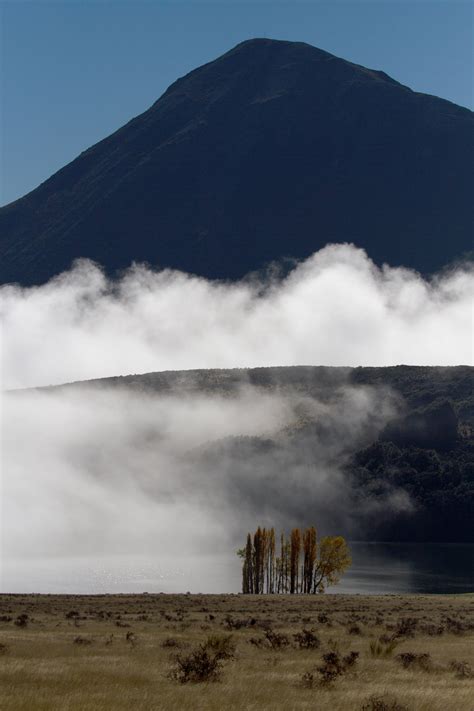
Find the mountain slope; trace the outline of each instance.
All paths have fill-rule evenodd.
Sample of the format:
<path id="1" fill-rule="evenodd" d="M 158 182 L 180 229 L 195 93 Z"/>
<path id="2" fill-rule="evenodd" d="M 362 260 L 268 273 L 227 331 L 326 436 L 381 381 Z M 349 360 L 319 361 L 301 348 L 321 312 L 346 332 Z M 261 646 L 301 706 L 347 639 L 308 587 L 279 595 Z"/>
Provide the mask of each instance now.
<path id="1" fill-rule="evenodd" d="M 388 367 L 362 367 L 294 366 L 166 371 L 102 378 L 37 388 L 41 391 L 56 391 L 60 389 L 109 388 L 129 389 L 141 393 L 154 393 L 165 396 L 172 394 L 181 395 L 197 394 L 235 396 L 243 387 L 248 386 L 267 393 L 274 392 L 298 394 L 317 398 L 321 400 L 331 399 L 339 388 L 346 386 L 389 389 L 399 395 L 409 411 L 430 407 L 438 401 L 450 400 L 462 425 L 474 428 L 474 368 L 470 366 L 411 366 L 401 365 Z M 15 392 L 30 392 L 26 389 Z"/>
<path id="2" fill-rule="evenodd" d="M 430 272 L 471 248 L 472 148 L 473 113 L 446 101 L 411 91 L 384 74 L 357 66 L 306 44 L 261 39 L 244 42 L 226 54 L 174 83 L 150 109 L 87 151 L 25 197 L 0 209 L 0 282 L 40 283 L 69 266 L 75 257 L 89 257 L 102 263 L 110 273 L 127 266 L 133 260 L 182 269 L 214 278 L 238 278 L 272 260 L 287 257 L 303 258 L 330 241 L 352 241 L 366 248 L 372 258 Z"/>
<path id="3" fill-rule="evenodd" d="M 296 519 L 324 518 L 324 481 L 341 482 L 336 470 L 344 474 L 340 497 L 341 502 L 350 495 L 350 505 L 345 508 L 333 499 L 330 517 L 335 529 L 363 540 L 473 541 L 474 489 L 474 367 L 441 367 L 335 368 L 305 366 L 223 370 L 205 370 L 166 372 L 102 379 L 39 389 L 47 412 L 49 397 L 71 398 L 69 402 L 78 404 L 81 391 L 92 403 L 94 392 L 102 391 L 105 398 L 114 392 L 142 397 L 145 411 L 150 394 L 171 404 L 177 397 L 190 404 L 193 397 L 236 399 L 249 387 L 255 400 L 273 394 L 292 407 L 293 418 L 284 428 L 270 435 L 253 435 L 211 438 L 203 445 L 187 453 L 191 475 L 186 484 L 187 497 L 193 491 L 212 497 L 217 486 L 224 486 L 229 496 L 235 497 L 234 506 L 237 511 L 245 498 L 245 509 L 255 511 L 255 519 L 270 506 L 276 506 L 280 519 L 292 513 Z M 344 400 L 344 419 L 336 415 L 343 392 L 354 391 L 359 387 L 359 395 L 370 393 L 371 413 L 376 418 L 386 400 L 397 404 L 383 428 L 362 428 L 362 436 L 353 437 L 354 420 L 346 427 L 348 413 L 354 400 Z M 141 452 L 145 441 L 158 449 L 161 439 L 151 426 L 138 441 L 137 447 Z M 288 488 L 289 474 L 294 485 L 295 496 L 290 495 Z M 28 398 L 32 391 L 17 391 L 16 397 Z M 327 478 L 318 479 L 317 471 L 326 472 Z M 347 528 L 349 518 L 354 528 Z M 131 418 L 128 433 L 133 431 Z"/>

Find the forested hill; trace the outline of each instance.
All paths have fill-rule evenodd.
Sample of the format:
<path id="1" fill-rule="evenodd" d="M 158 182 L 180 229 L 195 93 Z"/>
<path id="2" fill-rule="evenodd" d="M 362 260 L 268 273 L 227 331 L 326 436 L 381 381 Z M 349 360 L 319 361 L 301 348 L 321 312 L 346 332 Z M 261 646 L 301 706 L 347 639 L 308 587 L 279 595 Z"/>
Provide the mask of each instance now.
<path id="1" fill-rule="evenodd" d="M 67 393 L 71 389 L 125 389 L 137 393 L 155 393 L 163 396 L 196 394 L 236 396 L 245 385 L 263 393 L 271 392 L 306 402 L 312 397 L 328 406 L 322 416 L 304 406 L 295 410 L 297 417 L 293 425 L 270 437 L 255 436 L 233 437 L 211 442 L 190 454 L 190 466 L 209 473 L 211 481 L 219 482 L 225 470 L 229 489 L 237 497 L 235 506 L 241 505 L 241 496 L 245 495 L 245 506 L 255 511 L 256 518 L 272 504 L 282 515 L 305 518 L 309 506 L 314 512 L 321 503 L 316 478 L 312 487 L 312 478 L 320 466 L 343 474 L 347 495 L 344 509 L 337 503 L 330 517 L 339 530 L 359 539 L 425 541 L 474 541 L 474 398 L 473 389 L 474 367 L 434 367 L 342 368 L 302 366 L 225 370 L 202 370 L 152 373 L 74 383 L 42 390 Z M 395 403 L 392 417 L 369 438 L 351 439 L 350 426 L 331 416 L 331 406 L 348 386 L 363 386 L 378 394 L 373 401 L 374 411 L 388 397 Z M 308 492 L 291 499 L 285 485 L 289 474 L 300 476 L 299 491 Z M 411 506 L 397 506 L 392 502 L 406 499 Z M 189 488 L 205 485 L 190 478 Z"/>
<path id="2" fill-rule="evenodd" d="M 97 387 L 126 387 L 134 390 L 166 393 L 177 392 L 235 393 L 244 385 L 250 385 L 267 391 L 278 390 L 293 392 L 330 399 L 335 389 L 345 384 L 377 386 L 391 389 L 401 396 L 408 410 L 425 407 L 438 400 L 449 399 L 461 423 L 474 425 L 474 368 L 469 366 L 439 367 L 401 365 L 390 367 L 356 367 L 300 366 L 266 367 L 243 369 L 201 369 L 181 371 L 167 371 L 112 377 L 66 384 L 58 387 L 80 387 L 85 385 Z"/>
<path id="3" fill-rule="evenodd" d="M 110 274 L 129 266 L 132 261 L 146 262 L 155 267 L 169 267 L 211 278 L 237 279 L 275 260 L 307 257 L 328 243 L 351 242 L 365 249 L 374 261 L 414 268 L 424 273 L 435 271 L 472 249 L 472 111 L 439 98 L 412 91 L 381 71 L 365 68 L 304 43 L 252 38 L 175 82 L 148 110 L 83 153 L 26 196 L 0 209 L 0 283 L 18 281 L 24 285 L 41 283 L 69 268 L 73 259 L 84 256 L 100 263 Z"/>

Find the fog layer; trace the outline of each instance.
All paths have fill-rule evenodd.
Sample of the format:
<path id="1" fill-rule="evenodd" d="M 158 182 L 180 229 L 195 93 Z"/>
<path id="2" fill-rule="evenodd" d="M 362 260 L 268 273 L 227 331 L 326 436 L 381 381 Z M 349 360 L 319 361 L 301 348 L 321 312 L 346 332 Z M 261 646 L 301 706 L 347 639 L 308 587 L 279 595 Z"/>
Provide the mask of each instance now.
<path id="1" fill-rule="evenodd" d="M 0 289 L 0 305 L 3 327 L 3 383 L 5 388 L 27 387 L 108 376 L 173 369 L 240 367 L 305 364 L 385 366 L 398 364 L 439 365 L 472 364 L 472 323 L 473 265 L 460 266 L 428 280 L 404 268 L 376 267 L 363 251 L 350 245 L 330 245 L 296 266 L 284 279 L 273 274 L 236 283 L 222 283 L 167 270 L 158 272 L 136 265 L 116 281 L 109 281 L 97 266 L 85 260 L 47 284 L 36 288 L 5 286 Z"/>
<path id="2" fill-rule="evenodd" d="M 357 537 L 364 533 L 364 515 L 387 517 L 399 510 L 410 511 L 412 506 L 406 495 L 389 487 L 375 502 L 361 497 L 343 473 L 349 454 L 373 441 L 398 408 L 397 400 L 387 390 L 339 384 L 329 399 L 244 387 L 231 396 L 178 392 L 166 395 L 88 386 L 4 394 L 2 404 L 2 557 L 24 576 L 24 561 L 38 559 L 64 561 L 53 568 L 57 577 L 78 555 L 89 563 L 103 556 L 147 554 L 157 561 L 232 552 L 248 530 L 259 524 L 280 528 L 316 523 L 320 531 Z M 85 260 L 44 286 L 25 289 L 15 286 L 0 287 L 3 387 L 12 389 L 140 372 L 202 368 L 308 364 L 316 365 L 471 364 L 473 267 L 461 266 L 429 280 L 404 269 L 375 266 L 363 251 L 348 245 L 326 247 L 282 277 L 275 272 L 236 283 L 219 283 L 172 271 L 158 272 L 136 265 L 117 281 L 109 281 L 97 266 Z M 16 587 L 9 577 L 5 589 Z"/>
<path id="3" fill-rule="evenodd" d="M 258 523 L 280 527 L 316 522 L 323 531 L 353 533 L 362 531 L 364 511 L 354 505 L 355 494 L 341 472 L 348 453 L 372 440 L 396 408 L 396 401 L 379 389 L 339 387 L 329 402 L 278 392 L 267 394 L 255 388 L 244 388 L 234 397 L 177 394 L 163 397 L 117 389 L 93 389 L 89 387 L 7 394 L 4 400 L 3 455 L 4 538 L 3 553 L 8 558 L 91 556 L 118 554 L 189 555 L 233 550 L 244 532 Z M 389 490 L 385 499 L 377 503 L 382 515 L 411 506 L 405 495 Z"/>

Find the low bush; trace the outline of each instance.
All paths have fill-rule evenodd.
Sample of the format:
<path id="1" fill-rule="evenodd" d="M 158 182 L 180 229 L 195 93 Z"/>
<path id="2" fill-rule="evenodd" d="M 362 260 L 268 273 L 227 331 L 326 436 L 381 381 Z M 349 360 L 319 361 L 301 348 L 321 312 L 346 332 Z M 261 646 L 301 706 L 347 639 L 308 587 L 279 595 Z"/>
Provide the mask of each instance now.
<path id="1" fill-rule="evenodd" d="M 392 638 L 385 638 L 379 638 L 379 640 L 373 640 L 370 642 L 369 649 L 371 657 L 376 658 L 387 658 L 392 656 L 393 652 L 397 646 L 398 642 Z"/>
<path id="2" fill-rule="evenodd" d="M 231 659 L 235 657 L 236 645 L 231 635 L 224 636 L 216 635 L 209 636 L 204 644 L 204 649 L 205 649 L 211 652 L 220 659 Z"/>
<path id="3" fill-rule="evenodd" d="M 92 640 L 89 639 L 81 636 L 78 636 L 74 638 L 73 643 L 79 645 L 88 645 L 92 644 Z"/>
<path id="4" fill-rule="evenodd" d="M 230 615 L 226 615 L 223 623 L 228 629 L 232 630 L 236 630 L 247 627 L 254 627 L 257 623 L 255 618 L 242 619 L 238 619 L 234 618 Z"/>
<path id="5" fill-rule="evenodd" d="M 316 635 L 314 630 L 304 629 L 298 633 L 293 635 L 297 647 L 301 649 L 315 649 L 319 648 L 321 643 L 319 639 Z"/>
<path id="6" fill-rule="evenodd" d="M 401 618 L 396 624 L 394 637 L 409 637 L 411 638 L 415 636 L 416 628 L 417 630 L 418 620 L 415 618 L 406 617 L 408 618 Z"/>
<path id="7" fill-rule="evenodd" d="M 194 683 L 217 681 L 220 675 L 223 661 L 219 659 L 210 652 L 201 647 L 185 656 L 177 655 L 175 659 L 175 665 L 169 675 L 172 679 L 181 683 L 196 682 Z"/>
<path id="8" fill-rule="evenodd" d="M 290 643 L 287 635 L 273 631 L 270 629 L 265 632 L 265 638 L 269 643 L 272 649 L 281 649 L 289 646 Z"/>
<path id="9" fill-rule="evenodd" d="M 228 660 L 234 657 L 235 650 L 235 646 L 230 635 L 226 637 L 211 636 L 195 650 L 186 655 L 177 655 L 174 660 L 175 664 L 169 675 L 172 679 L 181 683 L 187 683 L 192 682 L 197 683 L 218 681 L 221 675 L 223 663 Z"/>
<path id="10" fill-rule="evenodd" d="M 361 711 L 408 711 L 408 707 L 399 703 L 399 702 L 387 696 L 381 696 L 373 695 L 361 706 Z"/>
<path id="11" fill-rule="evenodd" d="M 161 646 L 164 648 L 176 648 L 182 646 L 180 642 L 174 638 L 169 637 L 162 642 Z"/>
<path id="12" fill-rule="evenodd" d="M 412 652 L 403 652 L 405 653 L 398 654 L 396 658 L 405 669 L 415 669 L 417 668 L 423 671 L 431 671 L 433 666 L 430 654 L 424 653 L 417 654 Z"/>
<path id="13" fill-rule="evenodd" d="M 66 613 L 65 614 L 65 618 L 68 619 L 76 619 L 80 618 L 80 615 L 78 611 L 74 610 L 71 610 Z"/>
<path id="14" fill-rule="evenodd" d="M 346 673 L 349 669 L 353 667 L 357 661 L 359 656 L 359 652 L 352 651 L 347 655 L 343 657 L 337 652 L 330 651 L 322 656 L 323 664 L 316 669 L 318 676 L 312 672 L 306 672 L 302 677 L 302 682 L 305 687 L 312 688 L 315 684 L 324 685 L 328 685 L 332 683 L 339 677 Z"/>
<path id="15" fill-rule="evenodd" d="M 28 624 L 29 620 L 29 616 L 26 614 L 21 614 L 15 619 L 14 624 L 18 627 L 26 627 Z"/>
<path id="16" fill-rule="evenodd" d="M 447 630 L 450 633 L 460 635 L 464 633 L 467 630 L 468 626 L 459 620 L 449 617 L 447 617 L 445 621 Z"/>
<path id="17" fill-rule="evenodd" d="M 266 629 L 264 637 L 253 637 L 248 640 L 249 643 L 259 648 L 266 649 L 272 649 L 276 650 L 285 648 L 289 646 L 290 641 L 287 635 L 273 631 L 272 629 Z"/>
<path id="18" fill-rule="evenodd" d="M 454 660 L 450 662 L 449 667 L 455 674 L 456 678 L 463 679 L 469 679 L 474 678 L 474 673 L 471 667 L 468 662 L 462 661 L 458 661 Z"/>

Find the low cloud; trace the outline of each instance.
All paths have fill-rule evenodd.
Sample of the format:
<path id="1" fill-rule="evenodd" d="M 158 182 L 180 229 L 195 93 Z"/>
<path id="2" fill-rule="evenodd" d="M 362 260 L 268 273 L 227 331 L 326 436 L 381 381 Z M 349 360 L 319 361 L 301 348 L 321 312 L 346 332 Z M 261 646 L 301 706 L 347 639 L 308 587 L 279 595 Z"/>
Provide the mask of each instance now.
<path id="1" fill-rule="evenodd" d="M 2 550 L 6 559 L 53 558 L 126 554 L 162 556 L 216 553 L 233 550 L 244 533 L 258 523 L 280 527 L 316 522 L 323 532 L 361 533 L 364 511 L 354 509 L 354 493 L 342 470 L 349 453 L 373 440 L 395 410 L 397 401 L 381 388 L 339 386 L 328 401 L 288 392 L 266 392 L 245 385 L 231 397 L 203 393 L 163 395 L 132 392 L 125 389 L 82 387 L 11 393 L 4 397 L 3 458 L 4 541 Z M 399 501 L 397 492 L 390 491 L 378 505 L 383 514 L 410 504 Z"/>
<path id="2" fill-rule="evenodd" d="M 460 266 L 427 281 L 418 274 L 402 268 L 376 267 L 363 250 L 347 245 L 330 245 L 297 265 L 285 278 L 271 277 L 250 279 L 237 283 L 214 282 L 174 271 L 154 272 L 142 266 L 134 266 L 118 281 L 108 280 L 97 266 L 87 261 L 79 261 L 72 270 L 37 288 L 5 286 L 0 289 L 2 325 L 3 387 L 20 388 L 124 374 L 168 370 L 308 364 L 385 366 L 398 364 L 425 365 L 471 364 L 472 360 L 472 323 L 473 265 Z"/>
<path id="3" fill-rule="evenodd" d="M 35 559 L 61 561 L 35 589 L 67 589 L 50 584 L 79 556 L 90 564 L 104 556 L 148 555 L 154 560 L 184 561 L 184 555 L 196 558 L 208 552 L 230 554 L 247 530 L 260 523 L 279 528 L 316 523 L 323 532 L 359 536 L 365 517 L 387 516 L 412 506 L 405 493 L 389 488 L 376 502 L 358 497 L 344 471 L 349 454 L 373 441 L 398 408 L 397 400 L 383 388 L 353 387 L 340 381 L 328 398 L 245 386 L 230 395 L 176 390 L 169 394 L 87 386 L 5 393 L 2 402 L 3 561 L 9 561 L 4 589 L 23 589 Z M 381 366 L 398 364 L 449 365 L 472 362 L 472 270 L 467 264 L 428 280 L 409 270 L 375 266 L 361 249 L 331 245 L 299 264 L 285 277 L 250 278 L 238 283 L 218 283 L 172 271 L 155 272 L 137 265 L 117 281 L 108 280 L 97 266 L 85 260 L 47 284 L 35 288 L 1 287 L 3 388 L 25 388 L 115 375 L 166 370 L 308 364 Z M 198 589 L 209 589 L 201 577 Z M 77 576 L 71 589 L 78 590 Z"/>

